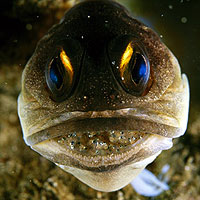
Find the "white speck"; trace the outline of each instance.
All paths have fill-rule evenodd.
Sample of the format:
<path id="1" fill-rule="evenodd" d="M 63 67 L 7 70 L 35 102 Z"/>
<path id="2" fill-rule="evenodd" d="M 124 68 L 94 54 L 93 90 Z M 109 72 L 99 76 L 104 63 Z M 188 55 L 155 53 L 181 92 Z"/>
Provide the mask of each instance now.
<path id="1" fill-rule="evenodd" d="M 37 15 L 36 18 L 39 18 L 39 15 Z"/>
<path id="2" fill-rule="evenodd" d="M 120 79 L 124 80 L 124 77 L 123 77 Z"/>
<path id="3" fill-rule="evenodd" d="M 90 18 L 90 15 L 88 15 L 88 18 Z"/>
<path id="4" fill-rule="evenodd" d="M 186 17 L 182 17 L 181 20 L 182 23 L 186 23 L 187 22 L 187 18 Z"/>
<path id="5" fill-rule="evenodd" d="M 106 21 L 105 19 L 105 23 L 108 23 L 107 19 Z"/>
<path id="6" fill-rule="evenodd" d="M 185 166 L 185 170 L 188 171 L 190 170 L 190 167 L 189 166 Z"/>
<path id="7" fill-rule="evenodd" d="M 112 61 L 112 65 L 115 65 L 115 61 Z"/>
<path id="8" fill-rule="evenodd" d="M 53 182 L 53 186 L 56 187 L 58 186 L 58 183 L 57 182 Z"/>
<path id="9" fill-rule="evenodd" d="M 165 14 L 161 14 L 161 17 L 165 16 L 163 15 Z"/>
<path id="10" fill-rule="evenodd" d="M 72 149 L 74 149 L 74 146 L 69 147 Z"/>
<path id="11" fill-rule="evenodd" d="M 83 37 L 85 36 L 81 36 L 81 39 L 85 38 Z"/>
<path id="12" fill-rule="evenodd" d="M 163 35 L 160 35 L 160 38 L 163 38 Z"/>
<path id="13" fill-rule="evenodd" d="M 167 6 L 170 8 L 168 9 L 171 9 L 172 11 L 173 7 L 172 5 Z"/>

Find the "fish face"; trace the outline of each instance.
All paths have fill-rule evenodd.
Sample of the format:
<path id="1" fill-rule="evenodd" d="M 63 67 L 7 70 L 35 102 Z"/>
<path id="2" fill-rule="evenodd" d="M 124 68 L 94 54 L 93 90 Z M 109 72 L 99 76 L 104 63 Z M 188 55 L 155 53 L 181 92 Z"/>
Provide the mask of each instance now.
<path id="1" fill-rule="evenodd" d="M 40 40 L 33 55 L 26 65 L 22 77 L 22 89 L 18 101 L 18 111 L 26 144 L 39 153 L 96 190 L 105 191 L 115 191 L 125 186 L 143 169 L 159 155 L 161 151 L 172 147 L 172 139 L 183 135 L 187 125 L 189 98 L 189 89 L 187 77 L 181 74 L 180 67 L 177 60 L 167 47 L 163 44 L 157 34 L 142 23 L 133 18 L 127 10 L 117 3 L 110 1 L 90 1 L 80 3 L 69 10 L 58 25 L 53 26 L 45 36 Z"/>

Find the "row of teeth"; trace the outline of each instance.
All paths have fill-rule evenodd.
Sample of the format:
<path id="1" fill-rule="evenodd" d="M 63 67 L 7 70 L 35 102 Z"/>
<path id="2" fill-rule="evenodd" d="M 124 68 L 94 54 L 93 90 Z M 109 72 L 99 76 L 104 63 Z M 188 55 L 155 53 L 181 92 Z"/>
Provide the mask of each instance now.
<path id="1" fill-rule="evenodd" d="M 133 131 L 100 131 L 98 132 L 86 132 L 84 133 L 80 132 L 76 132 L 68 134 L 68 135 L 57 138 L 57 142 L 63 145 L 70 150 L 75 151 L 82 154 L 93 156 L 101 155 L 102 156 L 110 154 L 117 154 L 125 152 L 130 148 L 134 146 L 137 142 L 143 138 L 145 134 Z"/>

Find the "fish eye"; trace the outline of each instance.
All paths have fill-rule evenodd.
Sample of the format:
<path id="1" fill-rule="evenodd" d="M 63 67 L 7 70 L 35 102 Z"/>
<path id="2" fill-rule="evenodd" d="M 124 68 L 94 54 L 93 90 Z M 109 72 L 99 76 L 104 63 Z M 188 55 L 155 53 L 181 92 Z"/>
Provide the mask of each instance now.
<path id="1" fill-rule="evenodd" d="M 55 101 L 60 102 L 69 97 L 72 90 L 73 85 L 74 81 L 74 70 L 71 63 L 70 59 L 67 55 L 63 48 L 61 48 L 55 57 L 52 58 L 49 63 L 46 72 L 46 81 L 49 89 L 51 93 L 51 98 Z"/>
<path id="2" fill-rule="evenodd" d="M 108 51 L 109 56 L 114 73 L 117 79 L 124 90 L 129 93 L 135 96 L 144 96 L 149 90 L 149 81 L 151 81 L 150 74 L 150 65 L 149 60 L 144 50 L 138 42 L 134 39 L 129 36 L 125 37 L 124 37 L 117 39 L 115 39 L 110 45 Z M 111 61 L 114 60 L 115 62 Z"/>
<path id="3" fill-rule="evenodd" d="M 55 48 L 50 53 L 49 58 L 47 61 L 45 71 L 45 75 L 47 87 L 51 99 L 56 102 L 61 102 L 71 97 L 74 93 L 79 80 L 81 63 L 84 55 L 84 50 L 82 46 L 79 41 L 71 38 L 63 40 L 58 40 L 56 45 L 55 43 Z"/>

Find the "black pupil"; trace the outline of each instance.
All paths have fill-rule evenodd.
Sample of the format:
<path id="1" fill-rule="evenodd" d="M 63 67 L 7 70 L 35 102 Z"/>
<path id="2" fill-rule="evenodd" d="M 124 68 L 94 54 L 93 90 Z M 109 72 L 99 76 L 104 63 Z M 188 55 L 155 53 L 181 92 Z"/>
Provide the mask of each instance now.
<path id="1" fill-rule="evenodd" d="M 136 56 L 136 61 L 134 67 L 133 65 L 132 73 L 132 77 L 133 81 L 137 84 L 140 84 L 138 83 L 142 80 L 140 79 L 145 79 L 147 68 L 144 58 L 142 55 L 137 53 Z"/>
<path id="2" fill-rule="evenodd" d="M 61 73 L 60 70 L 60 66 L 61 64 L 58 58 L 56 58 L 52 61 L 50 69 L 50 77 L 51 81 L 55 84 L 56 88 L 59 89 L 61 88 L 63 82 L 63 78 Z"/>

